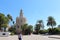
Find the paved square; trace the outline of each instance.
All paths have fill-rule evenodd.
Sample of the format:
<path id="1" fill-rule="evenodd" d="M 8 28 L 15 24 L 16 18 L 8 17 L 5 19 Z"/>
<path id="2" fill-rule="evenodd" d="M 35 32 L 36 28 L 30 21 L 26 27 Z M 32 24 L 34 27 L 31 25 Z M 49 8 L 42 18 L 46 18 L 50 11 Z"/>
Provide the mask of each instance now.
<path id="1" fill-rule="evenodd" d="M 23 40 L 60 40 L 60 38 L 56 38 L 53 34 L 52 36 L 47 35 L 49 36 L 43 35 L 25 35 L 21 38 L 23 38 Z M 12 36 L 6 37 L 0 37 L 0 40 L 18 40 L 18 36 L 16 35 Z M 59 37 L 60 37 L 60 36 L 59 35 Z"/>

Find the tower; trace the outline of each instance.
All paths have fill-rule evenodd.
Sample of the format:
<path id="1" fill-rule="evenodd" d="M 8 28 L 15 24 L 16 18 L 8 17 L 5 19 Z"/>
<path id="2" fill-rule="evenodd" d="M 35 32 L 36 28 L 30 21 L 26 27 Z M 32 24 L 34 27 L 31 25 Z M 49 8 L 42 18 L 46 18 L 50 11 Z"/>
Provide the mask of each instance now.
<path id="1" fill-rule="evenodd" d="M 23 17 L 23 10 L 21 8 L 20 13 L 20 17 Z"/>
<path id="2" fill-rule="evenodd" d="M 21 8 L 19 17 L 16 18 L 16 31 L 18 34 L 21 30 L 21 26 L 25 24 L 26 23 L 26 19 L 23 15 L 23 12 Z"/>

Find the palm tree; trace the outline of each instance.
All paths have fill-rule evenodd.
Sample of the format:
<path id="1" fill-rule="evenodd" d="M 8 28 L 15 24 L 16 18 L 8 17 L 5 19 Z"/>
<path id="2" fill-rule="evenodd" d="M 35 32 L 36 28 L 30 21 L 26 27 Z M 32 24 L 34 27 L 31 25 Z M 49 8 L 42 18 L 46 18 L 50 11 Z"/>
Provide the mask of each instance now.
<path id="1" fill-rule="evenodd" d="M 13 25 L 15 22 L 13 20 L 12 16 L 9 14 L 7 16 L 10 21 L 12 21 Z"/>
<path id="2" fill-rule="evenodd" d="M 15 24 L 14 20 L 13 23 L 14 24 Z"/>
<path id="3" fill-rule="evenodd" d="M 35 26 L 35 30 L 38 34 L 40 30 L 43 26 L 44 28 L 43 21 L 42 20 L 38 20 L 36 25 Z"/>
<path id="4" fill-rule="evenodd" d="M 50 28 L 48 33 L 50 34 L 54 34 L 53 29 L 53 26 L 56 26 L 56 22 L 54 18 L 51 16 L 49 16 L 47 22 L 48 20 L 47 25 L 47 26 L 51 26 L 52 28 L 51 30 Z"/>
<path id="5" fill-rule="evenodd" d="M 44 25 L 43 20 L 38 20 L 37 22 L 40 26 L 40 28 L 44 29 Z"/>
<path id="6" fill-rule="evenodd" d="M 38 24 L 36 24 L 35 27 L 35 31 L 38 35 L 40 30 L 40 25 Z"/>
<path id="7" fill-rule="evenodd" d="M 51 16 L 49 16 L 47 22 L 48 20 L 47 25 L 47 26 L 51 26 L 53 30 L 53 26 L 56 26 L 56 22 L 54 18 Z"/>
<path id="8" fill-rule="evenodd" d="M 12 17 L 9 13 L 7 16 L 11 21 L 13 21 Z"/>

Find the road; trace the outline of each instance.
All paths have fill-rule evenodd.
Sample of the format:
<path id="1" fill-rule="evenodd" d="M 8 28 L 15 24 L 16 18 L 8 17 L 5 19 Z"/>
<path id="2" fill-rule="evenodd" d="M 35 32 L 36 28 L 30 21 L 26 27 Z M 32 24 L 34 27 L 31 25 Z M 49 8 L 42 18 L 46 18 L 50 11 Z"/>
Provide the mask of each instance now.
<path id="1" fill-rule="evenodd" d="M 22 35 L 22 40 L 60 40 L 60 36 L 50 35 L 52 36 L 48 35 L 24 35 L 23 37 Z M 0 40 L 18 40 L 18 36 L 16 35 L 12 36 L 6 37 L 0 37 Z"/>

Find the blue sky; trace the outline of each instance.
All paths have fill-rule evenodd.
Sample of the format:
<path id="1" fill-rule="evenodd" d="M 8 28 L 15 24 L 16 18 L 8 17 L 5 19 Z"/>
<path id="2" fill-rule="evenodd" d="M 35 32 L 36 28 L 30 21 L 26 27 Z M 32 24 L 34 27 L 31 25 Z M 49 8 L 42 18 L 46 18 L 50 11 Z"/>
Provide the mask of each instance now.
<path id="1" fill-rule="evenodd" d="M 37 20 L 41 20 L 42 19 L 44 21 L 45 29 L 48 27 L 46 26 L 47 20 L 48 15 L 49 16 L 53 16 L 55 19 L 57 23 L 58 26 L 60 23 L 60 0 L 0 0 L 0 12 L 5 14 L 5 15 L 9 14 L 12 15 L 12 16 L 14 20 L 15 21 L 16 21 L 16 17 L 19 16 L 20 10 L 22 7 L 24 14 L 25 18 L 26 17 L 28 25 L 29 24 L 35 25 L 37 21 Z"/>

